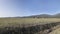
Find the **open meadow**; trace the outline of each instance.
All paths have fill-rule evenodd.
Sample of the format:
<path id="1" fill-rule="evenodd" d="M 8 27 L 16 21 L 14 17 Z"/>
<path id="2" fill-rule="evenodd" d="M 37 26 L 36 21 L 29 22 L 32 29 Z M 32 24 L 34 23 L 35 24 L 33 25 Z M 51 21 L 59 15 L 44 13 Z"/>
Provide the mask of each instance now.
<path id="1" fill-rule="evenodd" d="M 18 34 L 35 34 L 35 32 L 38 34 L 42 34 L 40 31 L 44 32 L 45 30 L 48 30 L 49 33 L 51 29 L 51 32 L 53 27 L 57 26 L 57 25 L 60 25 L 60 18 L 0 18 L 0 32 L 2 30 L 3 34 L 7 34 L 10 33 L 10 34 L 14 34 L 12 32 L 14 32 L 16 34 L 18 33 Z M 33 33 L 31 33 L 31 30 Z M 40 33 L 37 33 L 37 32 L 40 32 Z M 9 32 L 7 32 L 8 30 Z M 27 31 L 28 33 L 26 33 Z M 6 31 L 6 32 L 5 32 Z M 29 33 L 30 32 L 30 33 Z M 45 33 L 44 33 L 45 34 Z"/>
<path id="2" fill-rule="evenodd" d="M 60 18 L 0 18 L 0 26 L 5 26 L 10 25 L 8 26 L 13 25 L 17 25 L 28 24 L 32 24 L 30 25 L 37 24 L 43 24 L 55 22 L 60 22 Z"/>

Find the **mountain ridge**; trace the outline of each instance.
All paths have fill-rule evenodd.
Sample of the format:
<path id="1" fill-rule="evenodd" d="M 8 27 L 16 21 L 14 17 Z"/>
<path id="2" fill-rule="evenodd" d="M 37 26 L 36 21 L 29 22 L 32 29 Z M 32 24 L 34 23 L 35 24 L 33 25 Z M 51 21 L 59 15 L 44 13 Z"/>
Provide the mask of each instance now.
<path id="1" fill-rule="evenodd" d="M 27 16 L 21 17 L 24 18 L 60 18 L 60 13 L 52 15 L 48 14 L 43 14 L 37 15 Z"/>

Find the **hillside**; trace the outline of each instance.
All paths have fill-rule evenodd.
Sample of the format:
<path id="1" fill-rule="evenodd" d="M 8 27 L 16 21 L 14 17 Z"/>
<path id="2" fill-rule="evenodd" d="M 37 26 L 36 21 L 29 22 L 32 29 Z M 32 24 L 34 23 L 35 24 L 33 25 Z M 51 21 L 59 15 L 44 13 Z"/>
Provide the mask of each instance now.
<path id="1" fill-rule="evenodd" d="M 60 13 L 52 15 L 47 14 L 43 14 L 37 15 L 27 16 L 21 17 L 24 18 L 60 18 Z"/>

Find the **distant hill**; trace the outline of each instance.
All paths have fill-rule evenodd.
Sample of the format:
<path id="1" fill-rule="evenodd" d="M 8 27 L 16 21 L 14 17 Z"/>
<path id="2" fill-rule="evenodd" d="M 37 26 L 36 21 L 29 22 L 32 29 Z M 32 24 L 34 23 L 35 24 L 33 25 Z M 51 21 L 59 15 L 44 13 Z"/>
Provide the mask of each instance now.
<path id="1" fill-rule="evenodd" d="M 21 18 L 60 18 L 60 13 L 53 15 L 45 14 L 35 15 L 29 16 L 25 16 Z"/>
<path id="2" fill-rule="evenodd" d="M 57 14 L 52 15 L 48 14 L 44 14 L 36 15 L 27 16 L 19 17 L 21 16 L 13 17 L 11 18 L 60 18 L 60 13 Z M 12 17 L 7 17 L 10 18 Z"/>
<path id="3" fill-rule="evenodd" d="M 60 13 L 53 15 L 53 17 L 58 18 L 60 18 Z"/>

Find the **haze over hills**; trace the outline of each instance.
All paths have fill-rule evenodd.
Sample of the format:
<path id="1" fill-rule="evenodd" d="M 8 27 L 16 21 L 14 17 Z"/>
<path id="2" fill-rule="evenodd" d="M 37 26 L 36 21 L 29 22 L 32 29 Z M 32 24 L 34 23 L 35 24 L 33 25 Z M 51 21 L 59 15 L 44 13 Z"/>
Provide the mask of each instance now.
<path id="1" fill-rule="evenodd" d="M 60 13 L 58 13 L 53 15 L 49 14 L 44 14 L 36 15 L 26 16 L 20 17 L 22 16 L 11 17 L 14 18 L 60 18 Z M 12 18 L 10 17 L 0 17 L 3 18 Z"/>
<path id="2" fill-rule="evenodd" d="M 48 14 L 43 14 L 37 15 L 27 16 L 21 17 L 24 18 L 60 18 L 60 13 L 52 15 Z"/>

